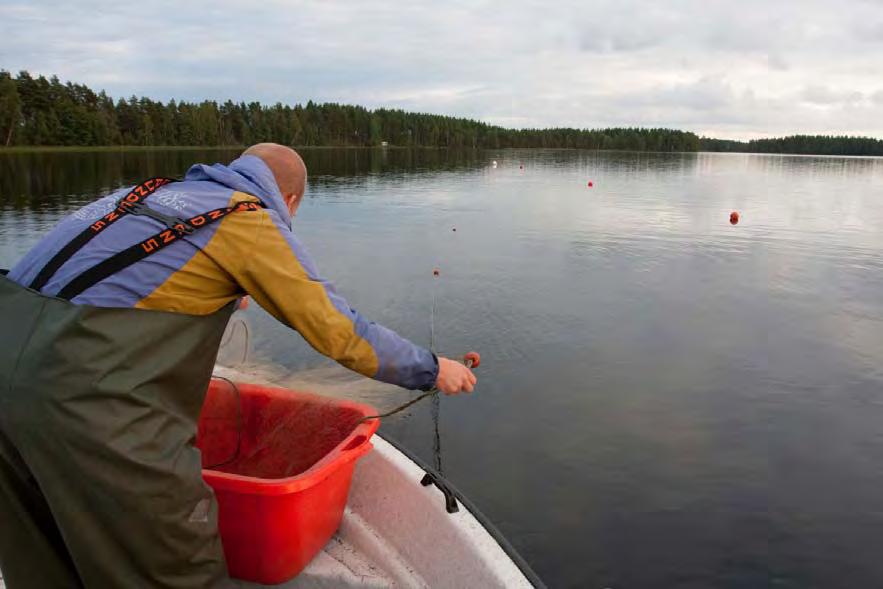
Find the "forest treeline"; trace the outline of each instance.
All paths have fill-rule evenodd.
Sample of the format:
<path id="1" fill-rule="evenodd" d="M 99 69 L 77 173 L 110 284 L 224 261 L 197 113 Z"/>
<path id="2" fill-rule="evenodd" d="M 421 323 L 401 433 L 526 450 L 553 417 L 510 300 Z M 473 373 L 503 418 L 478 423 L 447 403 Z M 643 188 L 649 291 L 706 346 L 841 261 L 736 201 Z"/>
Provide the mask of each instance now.
<path id="1" fill-rule="evenodd" d="M 146 97 L 114 98 L 83 85 L 23 72 L 14 75 L 0 69 L 0 145 L 11 146 L 238 146 L 269 141 L 295 146 L 381 146 L 471 148 L 545 147 L 648 151 L 748 151 L 806 153 L 841 153 L 853 155 L 883 155 L 883 142 L 872 139 L 841 137 L 800 137 L 744 142 L 700 138 L 694 133 L 668 129 L 626 128 L 592 129 L 553 128 L 549 129 L 509 129 L 468 119 L 382 108 L 373 110 L 358 106 L 332 103 L 295 105 L 205 101 L 157 101 Z"/>
<path id="2" fill-rule="evenodd" d="M 295 146 L 379 146 L 384 142 L 392 146 L 499 148 L 512 147 L 566 147 L 596 149 L 625 149 L 647 151 L 697 151 L 700 139 L 693 133 L 663 129 L 609 129 L 601 130 L 551 129 L 507 129 L 468 119 L 384 109 L 371 110 L 358 106 L 331 103 L 295 105 L 203 101 L 198 103 L 172 100 L 166 103 L 141 96 L 115 100 L 102 91 L 96 92 L 82 84 L 60 82 L 57 77 L 35 77 L 24 71 L 15 76 L 3 70 L 0 74 L 0 144 L 10 146 L 60 145 L 65 146 L 140 145 L 149 146 L 205 146 L 248 145 L 265 140 Z"/>
<path id="3" fill-rule="evenodd" d="M 757 139 L 743 142 L 739 141 L 704 138 L 700 138 L 700 147 L 702 151 L 792 154 L 823 155 L 870 156 L 883 156 L 883 140 L 866 137 L 807 135 L 795 135 L 781 138 Z"/>

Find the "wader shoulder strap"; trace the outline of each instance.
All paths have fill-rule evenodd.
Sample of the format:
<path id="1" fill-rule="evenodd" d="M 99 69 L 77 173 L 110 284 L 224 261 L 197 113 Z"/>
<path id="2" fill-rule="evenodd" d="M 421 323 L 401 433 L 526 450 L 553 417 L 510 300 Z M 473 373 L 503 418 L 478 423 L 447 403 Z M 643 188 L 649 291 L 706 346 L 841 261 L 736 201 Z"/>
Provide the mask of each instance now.
<path id="1" fill-rule="evenodd" d="M 86 270 L 61 289 L 56 296 L 69 300 L 108 277 L 138 262 L 159 251 L 197 229 L 207 226 L 219 221 L 229 214 L 241 211 L 255 211 L 265 207 L 261 202 L 242 202 L 230 207 L 219 208 L 186 220 L 172 217 L 164 220 L 151 213 L 150 216 L 165 222 L 168 228 L 122 251 Z"/>
<path id="2" fill-rule="evenodd" d="M 175 181 L 168 178 L 158 177 L 149 179 L 136 186 L 125 196 L 118 203 L 117 207 L 85 229 L 54 255 L 36 276 L 29 286 L 33 290 L 40 291 L 63 264 L 97 235 L 122 217 L 131 212 L 133 208 L 138 208 L 141 202 L 161 187 Z"/>

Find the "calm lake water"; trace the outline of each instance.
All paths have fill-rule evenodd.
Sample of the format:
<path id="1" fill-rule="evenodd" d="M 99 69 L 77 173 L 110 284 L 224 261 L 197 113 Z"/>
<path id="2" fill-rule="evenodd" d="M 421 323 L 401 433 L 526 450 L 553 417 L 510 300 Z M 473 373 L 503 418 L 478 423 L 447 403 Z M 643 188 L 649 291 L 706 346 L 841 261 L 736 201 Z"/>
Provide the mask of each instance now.
<path id="1" fill-rule="evenodd" d="M 473 396 L 441 399 L 440 428 L 444 471 L 497 525 L 551 587 L 883 587 L 883 180 L 883 159 L 792 157 L 716 154 L 653 154 L 546 151 L 485 152 L 314 150 L 304 152 L 312 174 L 307 198 L 294 226 L 322 269 L 361 312 L 421 343 L 428 343 L 434 267 L 439 268 L 435 326 L 439 353 L 483 352 L 478 389 Z M 193 161 L 230 161 L 234 152 L 159 151 L 119 153 L 0 154 L 0 268 L 13 264 L 60 216 L 101 194 L 152 175 L 181 175 Z M 255 334 L 251 369 L 370 399 L 386 409 L 409 395 L 340 375 L 293 334 L 253 307 L 247 312 Z M 431 462 L 434 452 L 429 402 L 383 424 L 383 430 Z M 739 226 L 728 224 L 731 209 L 743 215 Z"/>

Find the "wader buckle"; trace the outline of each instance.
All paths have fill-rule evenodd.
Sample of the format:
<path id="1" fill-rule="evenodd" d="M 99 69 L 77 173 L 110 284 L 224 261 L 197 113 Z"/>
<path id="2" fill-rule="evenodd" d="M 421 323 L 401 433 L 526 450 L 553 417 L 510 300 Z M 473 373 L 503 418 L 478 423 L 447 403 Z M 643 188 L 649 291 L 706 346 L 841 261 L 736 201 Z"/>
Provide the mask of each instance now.
<path id="1" fill-rule="evenodd" d="M 179 217 L 164 214 L 149 207 L 143 202 L 132 203 L 124 200 L 119 203 L 129 214 L 149 217 L 162 223 L 169 229 L 176 231 L 180 235 L 188 235 L 193 233 L 195 229 L 186 220 Z"/>

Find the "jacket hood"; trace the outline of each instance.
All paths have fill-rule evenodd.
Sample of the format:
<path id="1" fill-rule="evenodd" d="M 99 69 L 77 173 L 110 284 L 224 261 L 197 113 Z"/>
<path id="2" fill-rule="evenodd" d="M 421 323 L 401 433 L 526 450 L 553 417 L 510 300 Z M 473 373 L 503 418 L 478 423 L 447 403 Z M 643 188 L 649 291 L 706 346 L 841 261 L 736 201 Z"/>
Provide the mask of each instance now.
<path id="1" fill-rule="evenodd" d="M 221 184 L 234 190 L 244 192 L 260 198 L 267 207 L 274 209 L 290 230 L 291 224 L 291 216 L 279 190 L 272 172 L 266 164 L 258 157 L 251 155 L 246 155 L 238 158 L 228 166 L 217 163 L 212 165 L 198 164 L 191 167 L 185 175 L 184 181 L 211 181 Z"/>

